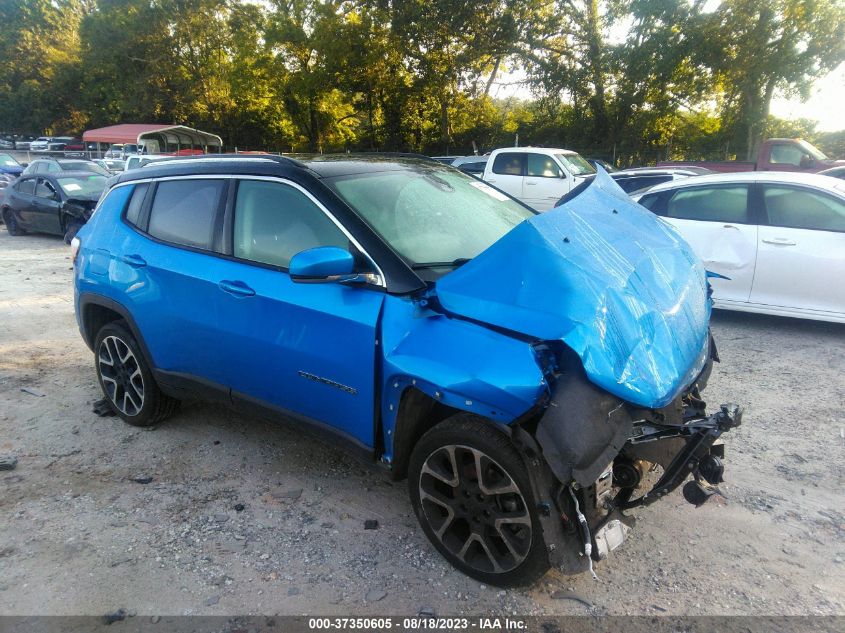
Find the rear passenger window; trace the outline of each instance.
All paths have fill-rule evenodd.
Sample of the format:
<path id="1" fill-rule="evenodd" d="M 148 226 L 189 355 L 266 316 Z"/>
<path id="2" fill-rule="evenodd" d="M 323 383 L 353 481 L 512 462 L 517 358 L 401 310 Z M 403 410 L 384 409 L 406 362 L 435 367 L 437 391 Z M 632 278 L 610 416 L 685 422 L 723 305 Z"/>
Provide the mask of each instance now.
<path id="1" fill-rule="evenodd" d="M 521 176 L 523 173 L 523 160 L 525 155 L 520 153 L 501 153 L 495 157 L 492 169 L 493 173 L 504 175 L 512 175 Z"/>
<path id="2" fill-rule="evenodd" d="M 23 194 L 32 195 L 34 194 L 35 183 L 35 179 L 28 179 L 20 182 L 17 187 L 18 191 Z"/>
<path id="3" fill-rule="evenodd" d="M 336 246 L 349 251 L 350 246 L 348 238 L 326 214 L 307 196 L 295 188 L 284 184 L 262 181 L 243 180 L 239 183 L 234 218 L 234 257 L 288 268 L 292 256 L 304 250 L 320 246 Z"/>
<path id="4" fill-rule="evenodd" d="M 685 188 L 679 190 L 669 199 L 666 210 L 666 216 L 670 218 L 704 221 L 740 223 L 749 223 L 748 208 L 748 185 L 739 185 L 737 186 L 703 187 Z"/>
<path id="5" fill-rule="evenodd" d="M 165 241 L 207 250 L 211 248 L 214 234 L 216 214 L 224 184 L 222 180 L 211 180 L 192 179 L 159 182 L 151 208 L 147 232 L 152 236 Z"/>
<path id="6" fill-rule="evenodd" d="M 149 187 L 149 183 L 142 183 L 135 186 L 126 211 L 125 217 L 128 222 L 136 226 L 138 225 L 141 210 L 145 196 Z"/>

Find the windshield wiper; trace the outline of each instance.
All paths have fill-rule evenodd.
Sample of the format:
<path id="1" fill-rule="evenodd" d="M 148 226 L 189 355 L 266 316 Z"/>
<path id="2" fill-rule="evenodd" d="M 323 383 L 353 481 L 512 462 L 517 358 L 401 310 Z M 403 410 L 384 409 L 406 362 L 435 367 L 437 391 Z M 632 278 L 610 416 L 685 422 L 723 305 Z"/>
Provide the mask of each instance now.
<path id="1" fill-rule="evenodd" d="M 446 267 L 458 267 L 468 262 L 472 258 L 458 258 L 450 262 L 439 262 L 419 263 L 411 266 L 412 270 L 416 270 Z"/>

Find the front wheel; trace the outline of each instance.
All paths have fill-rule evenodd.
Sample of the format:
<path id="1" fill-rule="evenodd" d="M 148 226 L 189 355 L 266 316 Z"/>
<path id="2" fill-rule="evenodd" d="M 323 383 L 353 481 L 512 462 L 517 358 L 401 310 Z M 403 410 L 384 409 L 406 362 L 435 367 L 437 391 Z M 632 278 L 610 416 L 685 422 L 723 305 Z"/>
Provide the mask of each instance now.
<path id="1" fill-rule="evenodd" d="M 68 224 L 66 231 L 63 238 L 64 243 L 69 245 L 78 232 L 84 224 L 80 222 L 75 221 Z"/>
<path id="2" fill-rule="evenodd" d="M 14 214 L 10 209 L 3 209 L 2 216 L 8 233 L 12 236 L 20 236 L 25 234 L 25 230 L 21 229 Z"/>
<path id="3" fill-rule="evenodd" d="M 493 586 L 510 587 L 530 584 L 544 575 L 550 565 L 526 466 L 509 439 L 489 422 L 470 414 L 456 414 L 429 430 L 415 446 L 409 464 L 409 490 L 413 507 L 422 528 L 435 547 L 452 565 L 473 578 Z"/>
<path id="4" fill-rule="evenodd" d="M 98 379 L 103 392 L 113 411 L 126 422 L 135 426 L 150 426 L 162 421 L 174 413 L 179 407 L 179 401 L 163 394 L 158 388 L 136 340 L 122 321 L 108 323 L 100 329 L 95 342 L 95 360 Z"/>

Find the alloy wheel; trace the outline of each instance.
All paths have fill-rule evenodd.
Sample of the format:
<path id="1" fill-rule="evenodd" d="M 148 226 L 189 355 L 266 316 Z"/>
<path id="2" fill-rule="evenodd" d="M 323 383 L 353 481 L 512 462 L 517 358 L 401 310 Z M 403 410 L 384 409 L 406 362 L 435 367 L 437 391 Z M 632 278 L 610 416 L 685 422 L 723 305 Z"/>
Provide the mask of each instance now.
<path id="1" fill-rule="evenodd" d="M 98 366 L 104 389 L 114 406 L 123 414 L 131 417 L 139 414 L 144 404 L 144 381 L 139 363 L 132 350 L 124 341 L 115 336 L 107 336 L 102 340 L 98 352 Z"/>
<path id="2" fill-rule="evenodd" d="M 422 509 L 434 535 L 451 554 L 465 564 L 481 572 L 501 574 L 520 566 L 530 552 L 532 540 L 532 522 L 524 496 L 510 475 L 492 458 L 478 449 L 460 445 L 447 445 L 437 449 L 427 457 L 420 473 L 419 490 Z"/>

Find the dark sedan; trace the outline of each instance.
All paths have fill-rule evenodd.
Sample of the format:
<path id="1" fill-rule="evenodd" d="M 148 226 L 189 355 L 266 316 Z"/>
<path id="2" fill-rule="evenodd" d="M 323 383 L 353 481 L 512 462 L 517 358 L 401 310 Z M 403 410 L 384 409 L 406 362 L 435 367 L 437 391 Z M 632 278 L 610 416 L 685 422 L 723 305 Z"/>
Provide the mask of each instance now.
<path id="1" fill-rule="evenodd" d="M 63 235 L 67 244 L 90 217 L 108 180 L 105 176 L 87 171 L 72 171 L 54 174 L 24 175 L 7 188 L 2 205 L 2 217 L 10 235 L 21 235 L 27 232 L 33 232 Z"/>
<path id="2" fill-rule="evenodd" d="M 83 159 L 43 158 L 38 158 L 29 163 L 24 172 L 25 175 L 38 174 L 57 174 L 61 172 L 76 171 L 83 171 L 91 173 L 95 173 L 107 176 L 111 175 L 109 171 L 101 167 L 91 160 Z"/>

